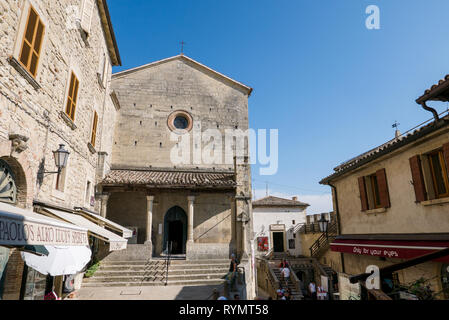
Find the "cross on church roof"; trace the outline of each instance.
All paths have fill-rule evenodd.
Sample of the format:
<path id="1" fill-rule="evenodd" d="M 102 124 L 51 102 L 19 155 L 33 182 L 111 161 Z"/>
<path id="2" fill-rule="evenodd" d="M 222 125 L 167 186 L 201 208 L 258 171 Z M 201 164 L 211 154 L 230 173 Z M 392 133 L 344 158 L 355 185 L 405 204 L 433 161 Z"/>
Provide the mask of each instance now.
<path id="1" fill-rule="evenodd" d="M 181 46 L 181 54 L 183 54 L 184 46 L 186 43 L 187 42 L 182 41 L 180 42 Z"/>
<path id="2" fill-rule="evenodd" d="M 393 125 L 392 126 L 392 127 L 397 129 L 400 124 L 400 122 L 399 124 L 396 120 Z"/>

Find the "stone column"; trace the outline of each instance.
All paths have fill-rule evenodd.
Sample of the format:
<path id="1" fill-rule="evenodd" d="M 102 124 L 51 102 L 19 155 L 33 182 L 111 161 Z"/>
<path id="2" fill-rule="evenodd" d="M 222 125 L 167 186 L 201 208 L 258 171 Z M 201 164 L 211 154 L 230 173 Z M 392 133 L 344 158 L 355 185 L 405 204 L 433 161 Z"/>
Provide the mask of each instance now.
<path id="1" fill-rule="evenodd" d="M 101 204 L 101 208 L 100 215 L 104 218 L 106 218 L 107 212 L 107 205 L 110 194 L 101 194 L 100 197 Z"/>
<path id="2" fill-rule="evenodd" d="M 154 196 L 148 195 L 147 197 L 146 195 L 147 201 L 147 216 L 146 235 L 146 239 L 145 244 L 152 244 L 152 218 L 153 212 Z"/>
<path id="3" fill-rule="evenodd" d="M 193 229 L 194 219 L 194 206 L 195 196 L 188 196 L 188 238 L 187 236 L 188 243 L 193 243 L 194 241 L 193 235 L 194 235 Z"/>

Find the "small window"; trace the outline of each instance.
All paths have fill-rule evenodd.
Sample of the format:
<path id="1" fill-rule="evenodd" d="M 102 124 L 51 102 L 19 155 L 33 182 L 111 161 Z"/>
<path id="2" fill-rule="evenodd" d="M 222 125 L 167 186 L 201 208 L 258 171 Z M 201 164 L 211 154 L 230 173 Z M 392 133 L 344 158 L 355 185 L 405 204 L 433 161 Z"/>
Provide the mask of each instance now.
<path id="1" fill-rule="evenodd" d="M 180 110 L 173 112 L 168 118 L 168 126 L 171 131 L 178 132 L 183 132 L 183 130 L 185 130 L 189 131 L 192 129 L 193 125 L 193 121 L 192 117 L 188 112 Z"/>
<path id="2" fill-rule="evenodd" d="M 56 182 L 55 189 L 61 192 L 64 192 L 65 182 L 66 171 L 66 167 L 63 167 L 60 172 L 57 174 L 56 178 Z"/>
<path id="3" fill-rule="evenodd" d="M 76 108 L 77 100 L 79 85 L 79 81 L 75 75 L 74 72 L 71 72 L 71 75 L 69 89 L 67 97 L 66 109 L 66 113 L 72 121 L 75 121 L 75 112 Z"/>
<path id="4" fill-rule="evenodd" d="M 387 178 L 385 169 L 381 169 L 372 174 L 367 176 L 363 176 L 358 178 L 360 196 L 362 211 L 371 210 L 381 208 L 389 208 L 391 205 L 389 196 Z"/>
<path id="5" fill-rule="evenodd" d="M 379 187 L 378 183 L 377 176 L 376 174 L 372 174 L 374 175 L 367 176 L 365 180 L 367 191 L 368 201 L 370 210 L 371 209 L 380 208 L 381 206 Z"/>
<path id="6" fill-rule="evenodd" d="M 295 225 L 295 220 L 292 220 L 292 224 Z"/>
<path id="7" fill-rule="evenodd" d="M 174 122 L 173 123 L 175 128 L 180 129 L 185 129 L 187 128 L 189 123 L 188 119 L 184 116 L 182 115 L 178 115 L 174 120 Z"/>
<path id="8" fill-rule="evenodd" d="M 435 196 L 437 198 L 449 197 L 449 185 L 446 165 L 445 164 L 442 150 L 433 152 L 427 155 L 428 159 L 429 166 L 430 168 L 431 178 L 433 185 Z"/>
<path id="9" fill-rule="evenodd" d="M 19 58 L 20 63 L 30 72 L 33 77 L 35 77 L 37 72 L 37 67 L 39 62 L 42 42 L 44 35 L 45 28 L 39 16 L 36 12 L 33 7 L 30 7 L 28 17 L 22 42 L 22 45 Z"/>
<path id="10" fill-rule="evenodd" d="M 295 239 L 289 239 L 289 249 L 295 249 Z"/>
<path id="11" fill-rule="evenodd" d="M 89 181 L 87 181 L 86 189 L 85 200 L 86 203 L 90 203 L 90 196 L 91 182 Z"/>
<path id="12" fill-rule="evenodd" d="M 98 120 L 98 115 L 96 111 L 94 111 L 93 125 L 92 128 L 91 142 L 90 142 L 93 147 L 95 147 L 96 136 Z"/>

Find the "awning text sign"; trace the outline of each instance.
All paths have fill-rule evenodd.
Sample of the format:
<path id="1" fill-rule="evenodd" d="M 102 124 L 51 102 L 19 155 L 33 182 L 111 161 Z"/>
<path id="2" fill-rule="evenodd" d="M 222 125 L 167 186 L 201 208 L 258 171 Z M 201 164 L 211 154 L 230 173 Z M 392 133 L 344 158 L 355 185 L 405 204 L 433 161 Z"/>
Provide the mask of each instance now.
<path id="1" fill-rule="evenodd" d="M 403 259 L 411 259 L 443 249 L 449 246 L 449 243 L 437 242 L 428 242 L 424 241 L 418 242 L 396 241 L 376 241 L 372 240 L 370 241 L 366 240 L 362 241 L 354 240 L 335 240 L 331 245 L 331 251 L 346 253 L 360 255 L 366 255 L 376 257 L 394 258 Z M 435 261 L 445 261 L 449 260 L 449 256 L 444 258 L 438 259 Z"/>
<path id="2" fill-rule="evenodd" d="M 24 218 L 17 218 L 10 215 L 6 215 L 0 212 L 0 245 L 20 246 L 25 245 L 89 245 L 88 240 L 87 231 L 79 229 L 65 227 L 59 224 L 52 224 L 44 220 L 40 221 L 36 219 L 31 220 Z"/>

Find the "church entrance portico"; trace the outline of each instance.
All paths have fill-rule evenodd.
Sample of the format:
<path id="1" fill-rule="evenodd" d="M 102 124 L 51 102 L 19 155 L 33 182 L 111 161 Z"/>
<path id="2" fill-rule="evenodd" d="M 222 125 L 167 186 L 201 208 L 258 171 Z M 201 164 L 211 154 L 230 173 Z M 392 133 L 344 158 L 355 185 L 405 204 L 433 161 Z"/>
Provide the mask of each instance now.
<path id="1" fill-rule="evenodd" d="M 178 206 L 174 206 L 167 211 L 164 218 L 164 252 L 175 254 L 186 254 L 187 230 L 187 216 L 185 212 L 182 208 Z"/>

